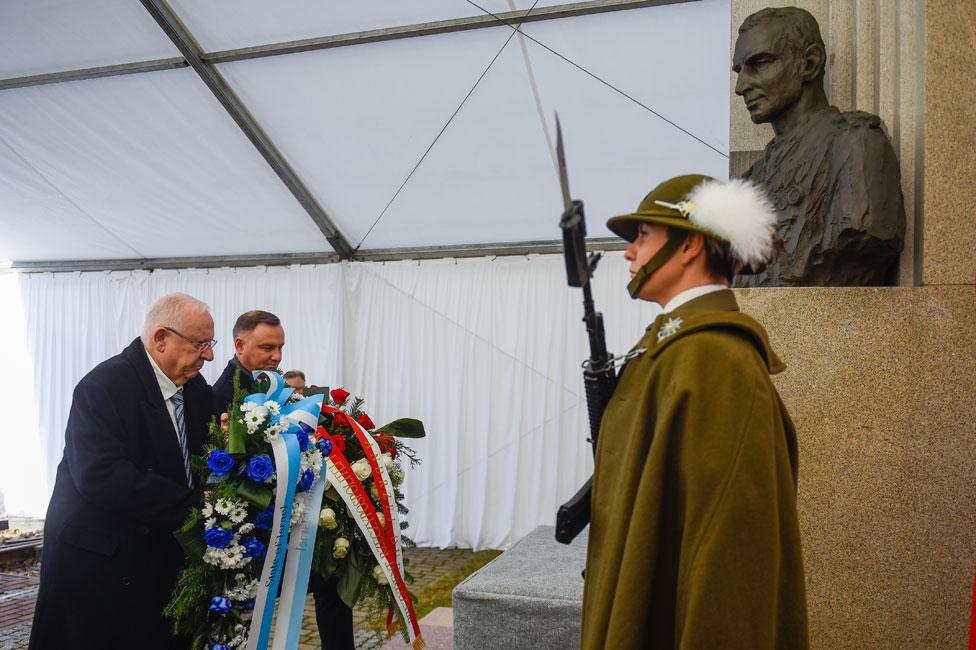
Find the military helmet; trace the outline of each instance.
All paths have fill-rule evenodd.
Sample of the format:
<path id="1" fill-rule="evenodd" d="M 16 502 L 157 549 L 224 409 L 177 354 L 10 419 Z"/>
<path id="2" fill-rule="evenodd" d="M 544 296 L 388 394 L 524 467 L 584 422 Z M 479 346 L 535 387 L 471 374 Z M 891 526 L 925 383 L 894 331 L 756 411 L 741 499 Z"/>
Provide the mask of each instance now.
<path id="1" fill-rule="evenodd" d="M 675 177 L 661 183 L 648 193 L 633 213 L 613 217 L 606 222 L 609 230 L 631 243 L 637 238 L 639 223 L 648 223 L 675 228 L 667 242 L 633 278 L 628 288 L 635 298 L 641 285 L 673 255 L 690 230 L 728 244 L 735 259 L 751 272 L 757 272 L 765 266 L 774 252 L 776 214 L 770 201 L 759 187 L 748 180 L 738 179 L 723 182 L 704 175 L 690 174 Z"/>
<path id="2" fill-rule="evenodd" d="M 740 263 L 754 269 L 765 264 L 773 256 L 776 219 L 775 210 L 763 191 L 755 184 L 743 178 L 723 182 L 707 176 L 691 174 L 674 177 L 661 183 L 645 196 L 634 213 L 612 217 L 606 224 L 610 230 L 630 243 L 636 239 L 638 224 L 644 222 L 693 231 L 729 244 L 733 254 Z"/>
<path id="3" fill-rule="evenodd" d="M 606 226 L 615 234 L 629 242 L 633 242 L 637 238 L 638 224 L 642 222 L 674 227 L 701 232 L 706 235 L 716 237 L 714 233 L 704 232 L 688 219 L 677 207 L 692 191 L 696 186 L 705 181 L 715 181 L 712 177 L 695 174 L 688 174 L 669 179 L 659 184 L 646 195 L 635 212 L 610 218 Z"/>

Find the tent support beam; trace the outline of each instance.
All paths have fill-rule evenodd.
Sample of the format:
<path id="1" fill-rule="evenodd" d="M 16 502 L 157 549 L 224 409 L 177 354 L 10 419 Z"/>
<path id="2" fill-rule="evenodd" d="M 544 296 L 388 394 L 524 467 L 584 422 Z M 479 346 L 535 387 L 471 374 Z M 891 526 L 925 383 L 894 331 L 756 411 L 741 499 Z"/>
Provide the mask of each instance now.
<path id="1" fill-rule="evenodd" d="M 483 14 L 462 18 L 315 38 L 221 51 L 210 52 L 203 57 L 209 63 L 221 63 L 370 43 L 496 27 L 502 25 L 498 19 L 513 24 L 520 24 L 623 10 L 688 2 L 693 0 L 591 0 L 586 2 L 577 2 L 534 9 L 530 14 L 527 10 L 521 10 L 499 13 L 494 16 Z"/>
<path id="2" fill-rule="evenodd" d="M 493 17 L 485 14 L 470 17 L 321 37 L 206 53 L 198 50 L 199 58 L 205 63 L 212 64 L 393 40 L 495 27 L 501 24 Z M 178 57 L 18 77 L 0 79 L 0 90 L 144 72 L 189 66 L 188 61 Z M 591 0 L 539 8 L 527 16 L 525 10 L 497 14 L 498 18 L 513 24 L 539 22 L 555 19 L 695 1 L 691 0 Z"/>
<path id="3" fill-rule="evenodd" d="M 83 272 L 113 270 L 117 271 L 171 269 L 266 266 L 283 266 L 297 264 L 327 264 L 342 261 L 338 255 L 325 253 L 290 253 L 274 254 L 141 259 L 86 260 L 13 262 L 9 272 L 31 273 L 52 272 Z M 359 250 L 353 259 L 357 261 L 389 261 L 543 254 L 562 254 L 562 240 L 425 247 Z M 587 248 L 592 251 L 623 250 L 627 244 L 618 238 L 593 238 L 587 241 Z"/>
<path id="4" fill-rule="evenodd" d="M 337 253 L 344 258 L 350 256 L 354 249 L 340 232 L 334 223 L 297 174 L 215 67 L 203 62 L 201 50 L 192 35 L 164 0 L 141 0 L 143 5 L 209 89 L 309 215 Z"/>
<path id="5" fill-rule="evenodd" d="M 4 79 L 0 79 L 0 90 L 65 82 L 162 70 L 184 68 L 188 65 L 183 57 L 170 58 L 123 64 L 103 66 Z"/>

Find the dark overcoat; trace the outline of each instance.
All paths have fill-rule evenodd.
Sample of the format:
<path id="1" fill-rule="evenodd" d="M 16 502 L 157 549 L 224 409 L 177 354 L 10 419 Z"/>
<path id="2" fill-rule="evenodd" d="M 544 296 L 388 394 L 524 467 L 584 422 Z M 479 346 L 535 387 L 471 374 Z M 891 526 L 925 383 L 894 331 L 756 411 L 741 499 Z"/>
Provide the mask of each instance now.
<path id="1" fill-rule="evenodd" d="M 232 357 L 218 379 L 213 386 L 213 413 L 219 419 L 220 415 L 228 410 L 228 406 L 233 398 L 233 375 L 240 370 L 240 386 L 246 393 L 250 393 L 254 383 L 252 375 L 241 366 L 235 357 Z"/>
<path id="2" fill-rule="evenodd" d="M 173 535 L 200 496 L 187 482 L 178 439 L 144 346 L 138 337 L 122 353 L 99 364 L 80 381 L 74 391 L 65 436 L 65 445 L 46 519 L 39 592 L 30 641 L 31 650 L 61 649 L 172 648 L 184 645 L 173 637 L 162 613 L 185 557 Z M 208 383 L 199 375 L 184 385 L 185 416 L 190 454 L 202 451 L 213 400 Z"/>

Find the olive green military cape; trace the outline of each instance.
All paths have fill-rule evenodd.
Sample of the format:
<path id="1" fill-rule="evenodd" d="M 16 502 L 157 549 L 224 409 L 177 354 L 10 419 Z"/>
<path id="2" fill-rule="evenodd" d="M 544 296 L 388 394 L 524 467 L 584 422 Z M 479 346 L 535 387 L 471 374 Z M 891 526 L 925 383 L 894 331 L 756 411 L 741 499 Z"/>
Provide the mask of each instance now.
<path id="1" fill-rule="evenodd" d="M 658 318 L 635 347 L 647 350 L 627 363 L 602 421 L 595 464 L 582 619 L 582 650 L 657 648 L 747 650 L 807 648 L 807 626 L 804 577 L 796 507 L 797 450 L 794 427 L 768 375 L 784 369 L 761 325 L 739 311 L 732 291 L 724 290 L 701 296 Z"/>

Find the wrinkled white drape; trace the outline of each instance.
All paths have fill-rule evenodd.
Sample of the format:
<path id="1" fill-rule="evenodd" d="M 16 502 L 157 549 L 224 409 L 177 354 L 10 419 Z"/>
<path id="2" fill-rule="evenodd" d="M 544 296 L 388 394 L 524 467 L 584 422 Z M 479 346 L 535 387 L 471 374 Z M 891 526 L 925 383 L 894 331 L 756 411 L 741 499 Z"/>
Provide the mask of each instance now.
<path id="1" fill-rule="evenodd" d="M 35 430 L 23 432 L 42 449 L 50 490 L 63 445 L 63 433 L 73 386 L 93 365 L 118 352 L 140 332 L 144 312 L 155 297 L 180 290 L 209 303 L 215 319 L 216 361 L 204 368 L 204 377 L 213 382 L 233 352 L 230 329 L 239 312 L 258 307 L 281 316 L 287 335 L 282 369 L 301 368 L 314 384 L 344 387 L 367 398 L 366 408 L 377 425 L 404 415 L 423 419 L 429 436 L 412 444 L 424 462 L 407 473 L 406 490 L 411 535 L 421 544 L 443 546 L 506 547 L 541 523 L 552 523 L 558 505 L 575 491 L 592 470 L 579 363 L 587 355 L 580 291 L 566 288 L 562 256 L 520 257 L 234 269 L 22 275 L 20 283 L 37 408 Z M 626 352 L 657 312 L 654 305 L 632 302 L 626 294 L 627 266 L 618 252 L 609 254 L 594 283 L 594 298 L 607 319 L 608 346 L 616 353 Z"/>

